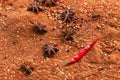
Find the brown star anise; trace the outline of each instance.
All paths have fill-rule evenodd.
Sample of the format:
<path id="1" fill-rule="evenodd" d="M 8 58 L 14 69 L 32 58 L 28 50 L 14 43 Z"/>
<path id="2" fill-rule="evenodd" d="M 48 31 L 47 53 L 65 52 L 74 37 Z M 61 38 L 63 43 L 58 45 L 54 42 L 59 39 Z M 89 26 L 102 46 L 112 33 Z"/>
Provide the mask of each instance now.
<path id="1" fill-rule="evenodd" d="M 21 64 L 19 68 L 19 69 L 23 74 L 27 76 L 32 74 L 32 71 L 34 71 L 34 68 L 31 63 L 27 62 L 26 62 L 22 64 Z"/>
<path id="2" fill-rule="evenodd" d="M 47 56 L 48 58 L 53 57 L 55 53 L 59 50 L 56 44 L 52 43 L 46 43 L 43 47 L 43 55 L 46 59 Z"/>
<path id="3" fill-rule="evenodd" d="M 69 23 L 74 19 L 75 11 L 73 10 L 67 9 L 61 14 L 60 18 L 61 16 L 61 20 L 63 20 L 63 22 L 68 22 Z"/>
<path id="4" fill-rule="evenodd" d="M 73 35 L 75 32 L 73 30 L 66 28 L 65 30 L 61 31 L 61 32 L 60 36 L 62 41 L 64 42 L 65 41 L 73 41 L 74 40 Z"/>
<path id="5" fill-rule="evenodd" d="M 47 26 L 40 23 L 36 23 L 38 24 L 34 25 L 35 29 L 34 27 L 34 31 L 40 34 L 44 34 L 47 33 L 47 30 L 45 29 L 46 27 Z"/>
<path id="6" fill-rule="evenodd" d="M 29 5 L 27 9 L 27 11 L 31 11 L 37 13 L 38 13 L 43 10 L 39 3 L 40 2 L 34 1 L 34 3 Z"/>
<path id="7" fill-rule="evenodd" d="M 44 4 L 42 5 L 49 6 L 50 7 L 55 5 L 57 1 L 58 0 L 42 0 L 40 1 Z"/>

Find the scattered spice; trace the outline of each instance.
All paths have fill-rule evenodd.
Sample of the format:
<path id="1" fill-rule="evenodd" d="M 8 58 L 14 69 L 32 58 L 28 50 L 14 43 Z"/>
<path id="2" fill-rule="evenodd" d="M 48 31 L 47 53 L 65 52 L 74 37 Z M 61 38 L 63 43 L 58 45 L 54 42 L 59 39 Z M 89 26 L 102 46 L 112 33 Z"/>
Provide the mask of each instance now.
<path id="1" fill-rule="evenodd" d="M 93 46 L 99 39 L 94 40 L 92 43 L 91 43 L 88 45 L 78 53 L 79 54 L 75 56 L 71 59 L 72 60 L 65 65 L 69 65 L 72 64 L 76 62 L 84 56 Z"/>
<path id="2" fill-rule="evenodd" d="M 100 71 L 104 70 L 104 67 L 100 67 L 99 66 L 98 71 Z"/>
<path id="3" fill-rule="evenodd" d="M 92 17 L 93 21 L 100 19 L 101 16 L 98 14 L 92 14 Z"/>
<path id="4" fill-rule="evenodd" d="M 61 16 L 61 20 L 63 20 L 63 22 L 68 22 L 69 23 L 74 19 L 75 11 L 76 10 L 67 9 L 61 14 L 60 18 Z"/>
<path id="5" fill-rule="evenodd" d="M 49 58 L 53 57 L 56 52 L 59 51 L 58 46 L 56 44 L 52 43 L 46 43 L 43 47 L 43 55 L 46 59 L 48 57 Z"/>
<path id="6" fill-rule="evenodd" d="M 109 55 L 113 52 L 107 50 L 103 48 L 102 47 L 102 51 Z"/>

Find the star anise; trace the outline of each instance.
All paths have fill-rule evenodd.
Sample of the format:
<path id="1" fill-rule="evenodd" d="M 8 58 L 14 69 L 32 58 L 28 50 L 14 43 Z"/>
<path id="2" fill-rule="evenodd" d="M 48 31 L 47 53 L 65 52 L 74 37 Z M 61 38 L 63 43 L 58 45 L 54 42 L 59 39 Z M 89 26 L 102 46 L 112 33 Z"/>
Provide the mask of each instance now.
<path id="1" fill-rule="evenodd" d="M 47 26 L 40 23 L 36 23 L 38 24 L 34 25 L 35 29 L 34 27 L 34 31 L 40 34 L 44 34 L 47 33 L 47 30 L 45 29 L 46 27 Z"/>
<path id="2" fill-rule="evenodd" d="M 39 3 L 40 2 L 34 1 L 34 3 L 29 5 L 27 9 L 27 11 L 31 11 L 37 13 L 38 13 L 43 10 Z"/>
<path id="3" fill-rule="evenodd" d="M 50 7 L 55 5 L 57 1 L 58 0 L 42 0 L 40 1 L 44 4 L 42 5 L 49 6 Z"/>
<path id="4" fill-rule="evenodd" d="M 63 22 L 66 22 L 70 23 L 74 18 L 75 12 L 74 10 L 66 9 L 61 15 L 61 20 L 63 20 Z"/>
<path id="5" fill-rule="evenodd" d="M 66 29 L 62 31 L 61 32 L 60 36 L 62 41 L 64 42 L 65 41 L 73 41 L 74 40 L 73 35 L 75 32 L 73 30 L 66 28 L 68 29 Z"/>
<path id="6" fill-rule="evenodd" d="M 19 68 L 19 69 L 23 74 L 27 76 L 32 74 L 32 71 L 34 71 L 34 68 L 31 63 L 26 62 L 22 64 L 21 64 Z"/>
<path id="7" fill-rule="evenodd" d="M 59 50 L 56 44 L 52 43 L 46 43 L 43 47 L 43 55 L 46 59 L 47 56 L 48 58 L 53 57 L 55 53 Z"/>

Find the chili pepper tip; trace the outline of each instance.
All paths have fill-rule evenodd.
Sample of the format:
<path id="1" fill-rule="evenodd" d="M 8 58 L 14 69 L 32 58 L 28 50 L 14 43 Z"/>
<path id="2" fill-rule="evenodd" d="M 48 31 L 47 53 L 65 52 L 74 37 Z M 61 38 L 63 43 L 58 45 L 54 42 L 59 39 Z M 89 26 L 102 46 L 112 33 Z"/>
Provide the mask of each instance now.
<path id="1" fill-rule="evenodd" d="M 99 39 L 98 38 L 96 39 L 90 44 L 88 45 L 93 46 Z"/>

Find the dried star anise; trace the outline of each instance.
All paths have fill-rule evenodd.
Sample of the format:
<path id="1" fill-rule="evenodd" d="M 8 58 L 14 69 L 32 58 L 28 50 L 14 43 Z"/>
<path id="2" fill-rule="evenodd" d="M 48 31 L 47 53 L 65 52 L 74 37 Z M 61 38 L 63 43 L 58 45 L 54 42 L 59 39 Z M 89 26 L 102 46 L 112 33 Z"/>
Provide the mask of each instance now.
<path id="1" fill-rule="evenodd" d="M 55 5 L 57 1 L 58 0 L 41 0 L 42 4 L 46 6 L 49 6 L 50 7 Z"/>
<path id="2" fill-rule="evenodd" d="M 63 41 L 73 41 L 74 38 L 73 37 L 74 31 L 70 29 L 66 29 L 62 31 L 61 32 L 60 36 L 62 40 Z"/>
<path id="3" fill-rule="evenodd" d="M 56 44 L 52 43 L 46 43 L 43 47 L 43 55 L 46 59 L 47 56 L 48 58 L 53 57 L 56 52 L 59 51 L 59 50 Z"/>
<path id="4" fill-rule="evenodd" d="M 63 22 L 68 22 L 69 23 L 74 19 L 75 11 L 73 10 L 67 9 L 61 14 L 60 18 L 61 16 L 61 20 L 63 20 Z"/>
<path id="5" fill-rule="evenodd" d="M 19 68 L 19 69 L 23 74 L 27 76 L 32 74 L 32 71 L 34 71 L 34 68 L 31 63 L 26 62 L 22 64 L 21 64 Z"/>
<path id="6" fill-rule="evenodd" d="M 40 5 L 36 0 L 34 3 L 29 5 L 27 9 L 27 11 L 31 11 L 36 13 L 40 13 L 38 12 L 42 11 L 42 7 Z"/>
<path id="7" fill-rule="evenodd" d="M 34 31 L 40 34 L 44 34 L 47 33 L 47 30 L 45 29 L 46 27 L 47 26 L 40 23 L 36 23 L 38 24 L 34 25 L 35 29 L 34 27 Z"/>

